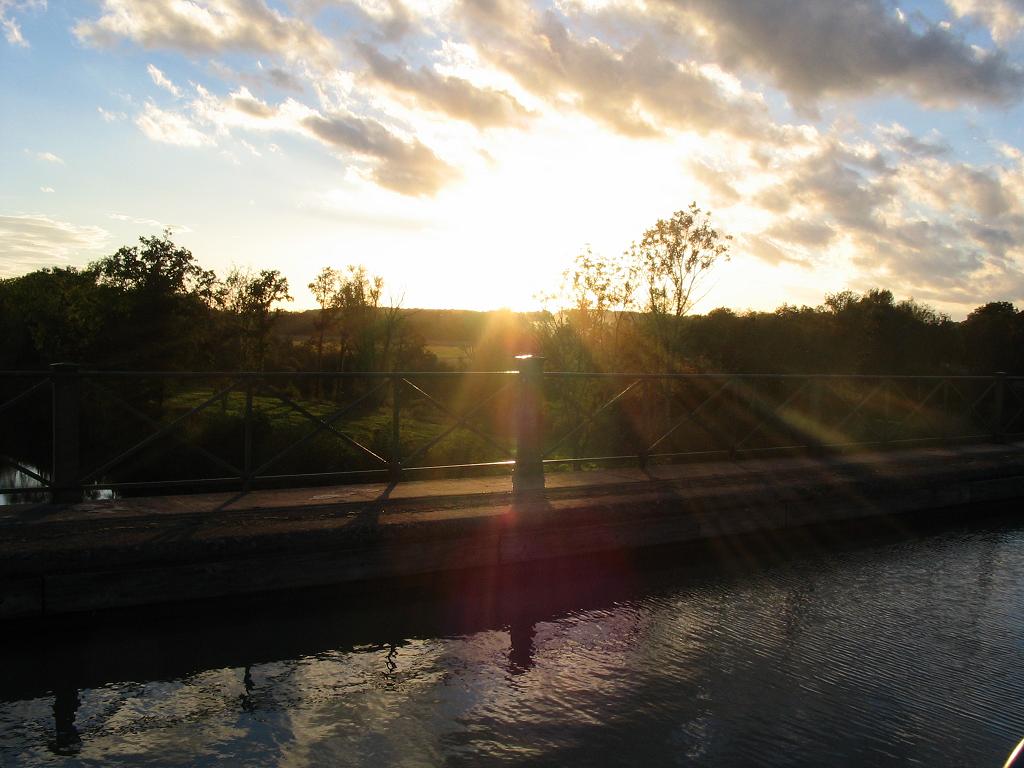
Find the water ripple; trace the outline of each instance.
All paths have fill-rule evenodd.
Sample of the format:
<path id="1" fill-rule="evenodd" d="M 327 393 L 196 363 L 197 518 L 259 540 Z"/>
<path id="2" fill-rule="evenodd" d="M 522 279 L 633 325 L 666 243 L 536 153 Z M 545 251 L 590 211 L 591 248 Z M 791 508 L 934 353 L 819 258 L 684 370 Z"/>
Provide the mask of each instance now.
<path id="1" fill-rule="evenodd" d="M 224 760 L 245 765 L 718 765 L 998 765 L 1024 732 L 1024 614 L 1024 531 L 1014 525 L 874 543 L 837 552 L 811 552 L 774 565 L 708 573 L 684 568 L 638 576 L 632 571 L 597 587 L 585 575 L 554 598 L 535 584 L 483 588 L 446 613 L 460 616 L 460 632 L 421 617 L 434 609 L 398 607 L 368 616 L 338 606 L 300 622 L 265 620 L 285 649 L 303 647 L 303 632 L 326 632 L 309 651 L 219 668 L 202 668 L 168 679 L 114 680 L 83 687 L 56 675 L 53 689 L 28 698 L 4 696 L 0 704 L 0 765 L 214 765 Z M 219 652 L 244 660 L 251 637 L 243 633 Z M 89 654 L 113 652 L 98 644 Z"/>

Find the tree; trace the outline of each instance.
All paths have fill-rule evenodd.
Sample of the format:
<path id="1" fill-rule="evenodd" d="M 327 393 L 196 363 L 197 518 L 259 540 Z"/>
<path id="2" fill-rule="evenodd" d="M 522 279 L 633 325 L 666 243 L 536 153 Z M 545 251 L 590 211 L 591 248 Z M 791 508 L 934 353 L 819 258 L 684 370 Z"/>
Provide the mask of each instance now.
<path id="1" fill-rule="evenodd" d="M 689 312 L 699 297 L 696 293 L 714 266 L 723 259 L 728 259 L 731 236 L 720 233 L 711 223 L 710 212 L 702 211 L 694 201 L 688 209 L 676 211 L 669 219 L 660 219 L 644 233 L 639 244 L 634 243 L 628 253 L 634 267 L 645 285 L 645 310 L 651 315 L 667 367 L 678 363 L 680 332 L 679 319 Z"/>
<path id="2" fill-rule="evenodd" d="M 942 349 L 949 348 L 953 326 L 948 317 L 911 299 L 896 301 L 891 291 L 874 287 L 862 295 L 849 291 L 827 295 L 821 310 L 827 321 L 830 339 L 822 354 L 829 358 L 817 360 L 817 368 L 846 372 L 873 373 L 911 373 L 940 372 L 949 366 Z"/>
<path id="3" fill-rule="evenodd" d="M 619 346 L 619 332 L 624 313 L 632 307 L 636 290 L 636 271 L 625 258 L 611 258 L 594 254 L 589 245 L 575 257 L 572 266 L 563 272 L 561 289 L 557 294 L 540 296 L 545 302 L 556 301 L 562 306 L 543 317 L 538 329 L 541 335 L 541 345 L 551 364 L 560 369 L 588 370 L 605 365 L 612 366 Z"/>
<path id="4" fill-rule="evenodd" d="M 148 296 L 163 295 L 195 296 L 207 302 L 213 298 L 216 279 L 214 271 L 202 269 L 188 249 L 177 246 L 170 240 L 172 232 L 169 228 L 164 230 L 163 236 L 139 237 L 140 246 L 122 246 L 112 255 L 90 264 L 89 268 L 97 273 L 99 282 L 127 292 L 139 292 Z"/>
<path id="5" fill-rule="evenodd" d="M 235 268 L 231 271 L 221 287 L 220 298 L 222 306 L 232 319 L 239 343 L 239 362 L 242 367 L 261 371 L 265 364 L 270 332 L 275 319 L 281 310 L 274 305 L 293 299 L 288 292 L 288 280 L 277 270 L 262 270 L 255 274 Z"/>
<path id="6" fill-rule="evenodd" d="M 348 265 L 340 277 L 334 303 L 339 314 L 339 370 L 344 370 L 353 363 L 357 362 L 368 369 L 372 368 L 375 362 L 375 341 L 373 331 L 373 324 L 383 291 L 383 278 L 369 274 L 364 265 Z"/>
<path id="7" fill-rule="evenodd" d="M 95 281 L 95 274 L 72 267 L 58 268 L 38 270 L 15 278 L 0 281 L 0 368 L 35 368 L 59 361 L 72 361 L 94 366 L 103 364 L 110 345 L 110 333 L 116 331 L 111 320 L 111 304 Z"/>
<path id="8" fill-rule="evenodd" d="M 339 271 L 327 265 L 317 275 L 312 282 L 308 283 L 308 288 L 320 307 L 320 312 L 314 323 L 317 371 L 322 371 L 322 364 L 325 335 L 333 326 L 339 310 L 338 297 L 342 275 Z"/>
<path id="9" fill-rule="evenodd" d="M 186 369 L 211 362 L 205 355 L 211 346 L 206 336 L 214 327 L 208 321 L 215 298 L 216 277 L 213 272 L 200 267 L 190 251 L 173 243 L 170 230 L 165 230 L 162 236 L 139 237 L 139 245 L 121 247 L 113 254 L 90 264 L 88 268 L 101 289 L 106 290 L 111 312 L 118 316 L 113 332 L 106 339 L 110 353 L 107 361 L 119 368 Z"/>
<path id="10" fill-rule="evenodd" d="M 719 260 L 729 258 L 728 249 L 731 236 L 721 234 L 711 225 L 710 212 L 704 212 L 694 202 L 685 210 L 676 211 L 669 219 L 660 219 L 644 233 L 639 245 L 634 244 L 630 251 L 633 261 L 647 283 L 647 310 L 653 313 L 681 317 L 689 311 L 697 299 L 695 292 L 704 279 Z"/>
<path id="11" fill-rule="evenodd" d="M 989 374 L 999 371 L 1010 373 L 1021 373 L 1024 369 L 1024 311 L 1018 311 L 1011 302 L 997 301 L 988 303 L 973 310 L 962 323 L 962 330 L 967 364 L 972 373 Z"/>

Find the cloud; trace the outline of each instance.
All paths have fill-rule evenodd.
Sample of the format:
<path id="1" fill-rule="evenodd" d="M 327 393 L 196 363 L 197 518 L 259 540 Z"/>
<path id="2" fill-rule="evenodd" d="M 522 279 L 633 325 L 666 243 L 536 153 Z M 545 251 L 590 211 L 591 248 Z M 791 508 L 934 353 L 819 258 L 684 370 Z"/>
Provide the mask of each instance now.
<path id="1" fill-rule="evenodd" d="M 25 149 L 24 152 L 29 155 L 39 160 L 56 165 L 65 165 L 65 162 L 62 158 L 51 152 L 46 151 L 40 152 L 36 152 Z"/>
<path id="2" fill-rule="evenodd" d="M 187 105 L 187 112 L 171 112 L 163 110 L 150 103 L 136 121 L 150 139 L 187 146 L 201 146 L 215 143 L 210 133 L 227 138 L 235 131 L 278 132 L 297 134 L 313 139 L 356 160 L 369 160 L 370 166 L 366 174 L 373 183 L 405 195 L 431 196 L 460 177 L 460 173 L 417 139 L 403 139 L 378 120 L 338 111 L 325 114 L 290 98 L 277 105 L 272 105 L 256 97 L 244 86 L 224 97 L 217 97 L 201 86 L 196 86 L 198 97 Z M 240 162 L 234 154 L 225 149 L 225 156 L 233 162 Z M 240 146 L 252 152 L 252 147 L 239 139 Z"/>
<path id="3" fill-rule="evenodd" d="M 147 64 L 147 71 L 153 81 L 158 87 L 162 88 L 178 98 L 182 97 L 182 92 L 171 80 L 166 77 L 162 71 L 152 64 Z"/>
<path id="4" fill-rule="evenodd" d="M 764 232 L 774 238 L 790 243 L 821 248 L 831 242 L 836 232 L 827 224 L 798 217 L 782 219 L 776 222 Z"/>
<path id="5" fill-rule="evenodd" d="M 1004 104 L 1019 101 L 1024 87 L 1024 71 L 1000 50 L 985 50 L 968 44 L 948 26 L 915 16 L 913 23 L 893 12 L 891 5 L 883 0 L 743 0 L 652 0 L 652 7 L 680 35 L 730 71 L 767 78 L 798 105 L 811 110 L 819 99 L 832 96 L 858 96 L 887 91 L 902 93 L 927 105 L 947 106 L 958 102 Z"/>
<path id="6" fill-rule="evenodd" d="M 361 13 L 363 22 L 370 22 L 376 37 L 383 41 L 393 43 L 399 41 L 415 29 L 415 19 L 414 14 L 409 7 L 399 0 L 353 0 L 352 5 Z"/>
<path id="7" fill-rule="evenodd" d="M 371 76 L 377 81 L 400 93 L 411 95 L 420 106 L 472 124 L 481 129 L 496 126 L 523 126 L 529 114 L 523 105 L 507 92 L 489 88 L 480 88 L 461 78 L 443 75 L 424 65 L 414 70 L 401 58 L 389 58 L 371 46 L 360 43 L 357 48 L 369 67 Z"/>
<path id="8" fill-rule="evenodd" d="M 324 143 L 378 160 L 378 164 L 371 170 L 371 178 L 381 186 L 406 195 L 432 195 L 459 177 L 458 171 L 436 156 L 434 152 L 417 140 L 402 141 L 378 122 L 349 115 L 335 115 L 327 117 L 312 115 L 302 120 L 302 126 Z"/>
<path id="9" fill-rule="evenodd" d="M 756 200 L 770 211 L 785 213 L 795 208 L 801 208 L 819 216 L 828 216 L 846 228 L 871 230 L 877 226 L 877 209 L 888 202 L 894 193 L 891 181 L 892 170 L 875 148 L 860 149 L 851 147 L 834 138 L 824 140 L 816 150 L 797 160 L 786 159 L 785 167 L 771 167 L 775 181 L 757 195 Z"/>
<path id="10" fill-rule="evenodd" d="M 810 265 L 811 261 L 787 245 L 781 245 L 768 236 L 753 234 L 743 236 L 737 245 L 743 252 L 769 264 L 775 266 L 786 263 L 806 267 Z"/>
<path id="11" fill-rule="evenodd" d="M 142 112 L 135 118 L 135 123 L 149 139 L 158 142 L 187 147 L 197 147 L 213 145 L 215 141 L 198 129 L 191 119 L 184 114 L 162 110 L 151 103 L 147 103 Z"/>
<path id="12" fill-rule="evenodd" d="M 775 132 L 764 104 L 757 95 L 725 88 L 720 79 L 711 76 L 694 61 L 678 61 L 661 50 L 654 39 L 642 39 L 620 47 L 592 36 L 580 36 L 555 11 L 538 13 L 521 4 L 502 0 L 462 0 L 457 12 L 482 58 L 514 77 L 525 89 L 559 108 L 572 107 L 624 135 L 635 137 L 656 137 L 671 129 L 766 139 Z"/>
<path id="13" fill-rule="evenodd" d="M 156 219 L 135 217 L 117 212 L 108 214 L 108 218 L 119 221 L 151 227 L 162 228 L 166 226 Z"/>
<path id="14" fill-rule="evenodd" d="M 24 214 L 19 215 L 0 215 L 0 249 L 4 254 L 4 258 L 0 263 L 0 274 L 12 276 L 43 267 L 66 265 L 74 261 L 86 261 L 75 257 L 103 247 L 110 234 L 98 226 L 81 226 L 58 220 L 42 214 Z"/>
<path id="15" fill-rule="evenodd" d="M 729 180 L 730 173 L 700 160 L 693 160 L 688 163 L 688 169 L 692 175 L 708 189 L 712 196 L 712 204 L 719 205 L 730 205 L 741 201 L 741 196 L 734 185 Z"/>
<path id="16" fill-rule="evenodd" d="M 55 192 L 54 188 L 47 186 L 41 186 L 40 189 L 41 192 L 50 194 Z"/>
<path id="17" fill-rule="evenodd" d="M 770 224 L 749 239 L 749 254 L 773 264 L 797 254 L 819 263 L 831 253 L 846 253 L 856 278 L 864 285 L 882 284 L 932 302 L 972 304 L 994 295 L 1024 298 L 1024 167 L 982 167 L 951 160 L 948 153 L 898 152 L 888 158 L 883 152 L 888 148 L 863 141 L 848 143 L 836 135 L 822 136 L 814 150 L 795 156 L 780 149 L 764 161 L 763 173 L 769 180 L 754 199 L 770 215 Z M 900 129 L 892 133 L 908 146 L 931 143 Z M 736 169 L 738 175 L 751 169 Z"/>
<path id="18" fill-rule="evenodd" d="M 23 36 L 20 25 L 17 20 L 12 17 L 12 13 L 21 13 L 46 9 L 46 0 L 0 0 L 0 26 L 7 42 L 11 45 L 25 48 L 29 47 L 29 43 Z"/>
<path id="19" fill-rule="evenodd" d="M 243 87 L 229 96 L 229 103 L 234 109 L 245 113 L 253 117 L 260 118 L 272 118 L 278 111 L 266 103 L 254 97 L 247 88 Z"/>
<path id="20" fill-rule="evenodd" d="M 12 19 L 4 17 L 0 17 L 0 26 L 3 30 L 5 38 L 9 44 L 27 48 L 29 44 L 25 40 L 21 32 L 20 27 L 16 21 Z"/>
<path id="21" fill-rule="evenodd" d="M 74 28 L 74 34 L 82 41 L 95 46 L 108 47 L 123 39 L 132 41 L 144 47 L 180 50 L 188 53 L 215 54 L 227 51 L 247 51 L 277 55 L 289 61 L 306 61 L 321 68 L 329 67 L 337 57 L 331 42 L 311 24 L 268 7 L 262 0 L 208 0 L 204 2 L 152 2 L 148 0 L 103 0 L 101 16 L 97 19 L 79 21 Z"/>
<path id="22" fill-rule="evenodd" d="M 265 75 L 268 81 L 278 88 L 295 92 L 302 92 L 304 89 L 301 83 L 297 77 L 286 70 L 278 67 L 261 68 L 261 70 Z"/>
<path id="23" fill-rule="evenodd" d="M 973 17 L 986 26 L 995 42 L 1002 44 L 1009 43 L 1024 30 L 1024 2 L 1020 0 L 947 0 L 947 4 L 958 17 Z"/>
<path id="24" fill-rule="evenodd" d="M 127 115 L 123 112 L 112 112 L 98 106 L 97 110 L 104 121 L 108 123 L 126 119 Z"/>
<path id="25" fill-rule="evenodd" d="M 876 126 L 875 132 L 882 138 L 884 147 L 888 150 L 915 157 L 937 157 L 949 154 L 951 150 L 950 146 L 936 131 L 924 138 L 916 136 L 903 126 L 897 123 L 893 123 L 887 126 Z"/>
<path id="26" fill-rule="evenodd" d="M 264 66 L 262 62 L 257 59 L 255 71 L 238 71 L 220 61 L 211 61 L 208 66 L 219 78 L 227 82 L 245 84 L 256 88 L 265 89 L 268 85 L 278 89 L 295 93 L 302 93 L 305 89 L 299 77 L 286 69 L 276 66 Z"/>

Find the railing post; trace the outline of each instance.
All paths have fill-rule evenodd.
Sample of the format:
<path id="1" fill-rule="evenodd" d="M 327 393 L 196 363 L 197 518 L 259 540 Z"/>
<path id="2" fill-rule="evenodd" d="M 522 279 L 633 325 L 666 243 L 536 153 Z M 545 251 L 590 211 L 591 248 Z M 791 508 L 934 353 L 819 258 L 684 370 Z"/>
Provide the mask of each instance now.
<path id="1" fill-rule="evenodd" d="M 951 430 L 950 425 L 949 402 L 949 390 L 950 386 L 948 378 L 944 378 L 942 384 L 942 405 L 940 435 L 941 441 L 943 445 L 948 445 L 950 441 Z"/>
<path id="2" fill-rule="evenodd" d="M 55 363 L 50 366 L 51 374 L 53 411 L 52 416 L 53 437 L 52 454 L 52 500 L 59 503 L 74 503 L 82 500 L 80 481 L 80 388 L 79 365 L 72 363 Z"/>
<path id="3" fill-rule="evenodd" d="M 823 392 L 825 385 L 825 379 L 815 376 L 810 379 L 810 444 L 809 448 L 813 453 L 822 454 L 825 450 L 825 436 L 823 402 Z"/>
<path id="4" fill-rule="evenodd" d="M 997 372 L 994 376 L 994 391 L 995 401 L 994 406 L 992 438 L 994 442 L 1001 443 L 1005 442 L 1004 418 L 1006 383 L 1006 376 L 1005 372 Z"/>
<path id="5" fill-rule="evenodd" d="M 392 379 L 392 429 L 391 440 L 392 448 L 389 466 L 389 474 L 392 482 L 397 482 L 401 476 L 400 428 L 400 399 L 401 377 L 393 374 Z"/>
<path id="6" fill-rule="evenodd" d="M 892 438 L 890 421 L 892 409 L 892 380 L 888 378 L 883 378 L 881 383 L 882 389 L 883 405 L 881 441 L 884 447 L 888 447 Z"/>
<path id="7" fill-rule="evenodd" d="M 734 461 L 737 457 L 741 432 L 741 420 L 742 412 L 745 401 L 742 388 L 735 376 L 731 376 L 728 381 L 730 392 L 732 397 L 731 442 L 729 449 L 729 459 Z"/>
<path id="8" fill-rule="evenodd" d="M 250 491 L 252 484 L 253 452 L 253 403 L 254 387 L 252 378 L 247 376 L 246 381 L 244 415 L 244 441 L 242 491 Z"/>
<path id="9" fill-rule="evenodd" d="M 544 489 L 543 453 L 543 375 L 544 357 L 529 355 L 521 355 L 516 358 L 519 364 L 518 398 L 516 419 L 517 445 L 515 467 L 513 473 L 513 489 L 515 493 Z"/>
<path id="10" fill-rule="evenodd" d="M 654 397 L 652 391 L 655 381 L 654 379 L 648 379 L 642 384 L 643 402 L 641 409 L 641 424 L 639 428 L 640 436 L 640 448 L 638 452 L 638 464 L 641 469 L 647 469 L 650 462 L 650 453 L 648 449 L 654 437 L 654 418 L 653 407 Z"/>

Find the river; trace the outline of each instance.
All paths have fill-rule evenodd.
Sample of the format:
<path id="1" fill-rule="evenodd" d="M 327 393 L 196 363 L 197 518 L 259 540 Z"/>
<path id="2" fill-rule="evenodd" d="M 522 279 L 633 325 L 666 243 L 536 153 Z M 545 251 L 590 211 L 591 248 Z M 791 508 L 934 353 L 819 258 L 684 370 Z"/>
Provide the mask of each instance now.
<path id="1" fill-rule="evenodd" d="M 948 527 L 925 534 L 891 531 L 844 543 L 807 533 L 764 542 L 719 542 L 714 567 L 689 562 L 694 551 L 684 550 L 643 567 L 611 559 L 592 569 L 578 563 L 511 573 L 454 575 L 419 592 L 361 594 L 333 591 L 151 611 L 130 611 L 46 630 L 21 627 L 0 648 L 11 674 L 0 685 L 0 765 L 321 765 L 426 766 L 431 765 L 1000 766 L 1024 729 L 1024 525 L 1004 519 L 983 525 Z"/>

